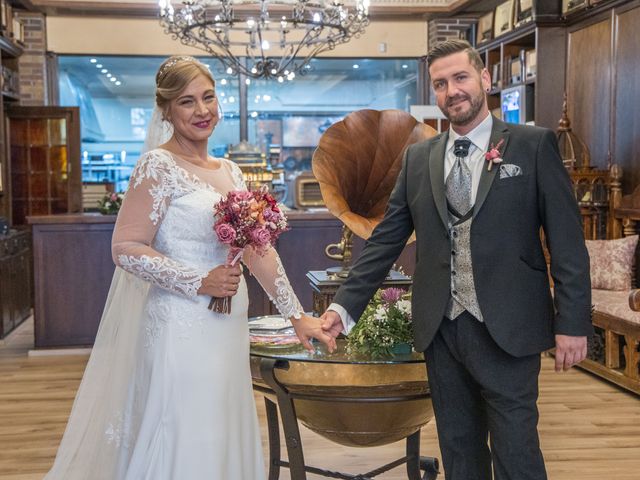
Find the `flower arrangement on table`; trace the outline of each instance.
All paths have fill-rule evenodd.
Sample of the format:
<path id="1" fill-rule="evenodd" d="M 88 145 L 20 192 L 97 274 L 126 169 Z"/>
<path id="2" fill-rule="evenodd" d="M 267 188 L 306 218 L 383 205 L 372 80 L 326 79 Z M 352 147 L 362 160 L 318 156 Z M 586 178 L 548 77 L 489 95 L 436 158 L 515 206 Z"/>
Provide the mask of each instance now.
<path id="1" fill-rule="evenodd" d="M 108 215 L 117 214 L 121 208 L 124 197 L 124 193 L 120 192 L 107 192 L 98 202 L 99 209 L 100 213 L 104 215 Z"/>
<path id="2" fill-rule="evenodd" d="M 398 347 L 406 345 L 408 351 L 403 353 L 410 353 L 413 342 L 413 336 L 411 314 L 411 293 L 398 288 L 389 288 L 382 290 L 378 290 L 366 308 L 360 319 L 348 335 L 347 342 L 347 352 L 365 354 L 374 357 L 392 356 Z"/>
<path id="3" fill-rule="evenodd" d="M 269 246 L 274 245 L 279 235 L 288 229 L 287 220 L 265 185 L 256 190 L 244 190 L 230 191 L 225 198 L 214 205 L 214 215 L 216 220 L 213 227 L 219 241 L 230 246 L 227 261 L 227 265 L 234 265 L 241 259 L 244 248 L 251 246 L 259 254 L 265 254 Z M 229 313 L 231 297 L 218 298 L 213 297 L 208 308 L 220 313 Z"/>

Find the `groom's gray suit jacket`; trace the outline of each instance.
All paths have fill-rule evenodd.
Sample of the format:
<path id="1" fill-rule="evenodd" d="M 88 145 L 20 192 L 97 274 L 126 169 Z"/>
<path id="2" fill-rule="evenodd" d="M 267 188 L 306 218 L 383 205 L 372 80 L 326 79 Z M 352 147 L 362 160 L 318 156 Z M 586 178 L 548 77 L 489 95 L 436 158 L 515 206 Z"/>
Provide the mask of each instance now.
<path id="1" fill-rule="evenodd" d="M 502 349 L 515 356 L 535 354 L 554 346 L 554 334 L 582 336 L 592 334 L 590 313 L 591 297 L 588 254 L 585 247 L 580 217 L 567 172 L 561 161 L 555 136 L 549 129 L 508 124 L 494 118 L 491 139 L 493 146 L 504 140 L 501 148 L 503 165 L 517 165 L 502 169 L 519 175 L 501 177 L 499 165 L 483 169 L 475 202 L 471 230 L 471 253 L 477 298 L 486 325 L 493 338 Z M 441 323 L 450 294 L 450 272 L 451 244 L 448 230 L 444 178 L 444 162 L 448 133 L 445 132 L 426 141 L 409 146 L 404 156 L 402 168 L 390 198 L 384 218 L 374 231 L 348 277 L 333 300 L 344 307 L 354 319 L 358 319 L 372 296 L 401 252 L 414 228 L 417 236 L 415 271 L 413 281 L 412 308 L 416 350 L 424 351 L 432 340 Z M 551 255 L 551 272 L 554 279 L 555 307 L 550 292 L 547 270 L 540 239 L 542 226 Z"/>

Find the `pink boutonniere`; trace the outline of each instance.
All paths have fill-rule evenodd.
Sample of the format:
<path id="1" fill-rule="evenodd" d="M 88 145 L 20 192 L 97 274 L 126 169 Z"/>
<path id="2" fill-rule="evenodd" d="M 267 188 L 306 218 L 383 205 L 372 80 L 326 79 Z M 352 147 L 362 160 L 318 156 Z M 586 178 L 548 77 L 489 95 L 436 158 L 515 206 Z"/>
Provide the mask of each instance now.
<path id="1" fill-rule="evenodd" d="M 497 164 L 503 162 L 501 155 L 500 148 L 504 142 L 504 139 L 501 139 L 495 146 L 491 144 L 490 148 L 484 155 L 485 159 L 488 163 L 487 171 L 491 170 L 493 164 Z"/>

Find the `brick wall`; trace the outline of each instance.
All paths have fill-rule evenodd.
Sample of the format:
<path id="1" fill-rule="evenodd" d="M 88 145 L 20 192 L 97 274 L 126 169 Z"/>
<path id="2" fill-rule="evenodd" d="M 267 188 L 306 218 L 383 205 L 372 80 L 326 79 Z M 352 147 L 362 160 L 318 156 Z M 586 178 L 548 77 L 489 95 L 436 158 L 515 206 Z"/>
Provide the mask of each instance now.
<path id="1" fill-rule="evenodd" d="M 38 13 L 26 12 L 16 12 L 22 20 L 24 25 L 24 41 L 25 43 L 24 52 L 19 58 L 19 70 L 21 105 L 48 105 L 47 93 L 46 62 L 46 23 L 44 15 Z"/>
<path id="2" fill-rule="evenodd" d="M 452 39 L 464 38 L 464 34 L 472 24 L 477 23 L 477 18 L 439 18 L 429 21 L 428 28 L 429 39 L 428 40 L 429 48 L 437 42 L 440 41 Z"/>

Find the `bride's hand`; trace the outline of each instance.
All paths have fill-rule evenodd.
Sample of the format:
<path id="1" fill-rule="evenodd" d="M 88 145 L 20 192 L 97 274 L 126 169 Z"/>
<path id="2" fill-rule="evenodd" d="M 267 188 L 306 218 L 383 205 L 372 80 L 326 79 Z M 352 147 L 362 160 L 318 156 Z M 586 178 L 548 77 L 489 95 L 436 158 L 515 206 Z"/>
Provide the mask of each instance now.
<path id="1" fill-rule="evenodd" d="M 336 343 L 335 338 L 325 332 L 322 328 L 322 321 L 321 319 L 303 314 L 300 319 L 291 318 L 291 322 L 298 337 L 305 348 L 312 353 L 316 350 L 311 343 L 311 338 L 315 338 L 326 345 L 329 352 L 333 352 L 336 348 Z"/>
<path id="2" fill-rule="evenodd" d="M 198 290 L 198 294 L 207 295 L 218 298 L 229 297 L 233 296 L 237 293 L 242 273 L 239 261 L 235 266 L 221 265 L 213 269 L 209 272 L 208 276 L 203 279 L 201 286 Z"/>

